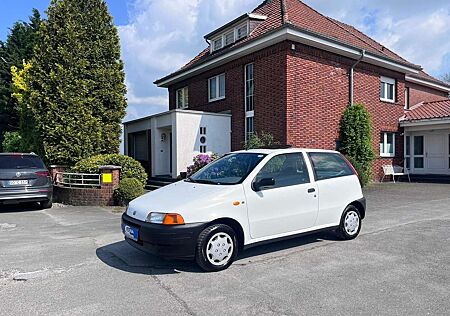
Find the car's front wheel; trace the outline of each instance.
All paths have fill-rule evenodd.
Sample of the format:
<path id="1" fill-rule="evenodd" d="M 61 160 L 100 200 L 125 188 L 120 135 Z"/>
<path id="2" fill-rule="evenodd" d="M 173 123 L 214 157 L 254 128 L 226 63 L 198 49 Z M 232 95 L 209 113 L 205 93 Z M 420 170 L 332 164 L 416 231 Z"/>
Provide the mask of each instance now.
<path id="1" fill-rule="evenodd" d="M 204 229 L 200 234 L 197 241 L 196 262 L 203 270 L 210 272 L 214 272 L 227 269 L 232 263 L 236 257 L 238 250 L 236 234 L 232 228 L 223 224 L 214 224 Z"/>
<path id="2" fill-rule="evenodd" d="M 337 230 L 338 236 L 345 240 L 350 240 L 356 238 L 360 232 L 361 228 L 361 216 L 359 211 L 354 205 L 349 205 L 345 210 L 342 215 L 340 225 Z"/>

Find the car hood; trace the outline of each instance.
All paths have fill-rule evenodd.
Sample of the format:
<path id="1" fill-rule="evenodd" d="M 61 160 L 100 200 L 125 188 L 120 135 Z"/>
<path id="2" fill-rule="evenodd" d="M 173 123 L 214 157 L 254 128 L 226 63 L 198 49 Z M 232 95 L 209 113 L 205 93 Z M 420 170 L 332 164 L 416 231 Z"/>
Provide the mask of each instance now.
<path id="1" fill-rule="evenodd" d="M 218 209 L 225 203 L 232 203 L 232 198 L 242 198 L 243 194 L 242 185 L 220 185 L 202 184 L 183 181 L 180 181 L 173 184 L 169 185 L 148 193 L 130 202 L 127 212 L 128 215 L 138 220 L 145 221 L 149 213 L 153 212 L 170 213 L 177 213 L 183 216 L 186 223 L 189 223 L 210 220 L 203 216 L 199 217 L 200 213 L 205 214 L 201 211 L 212 210 L 208 213 L 210 218 L 214 218 L 214 210 Z"/>

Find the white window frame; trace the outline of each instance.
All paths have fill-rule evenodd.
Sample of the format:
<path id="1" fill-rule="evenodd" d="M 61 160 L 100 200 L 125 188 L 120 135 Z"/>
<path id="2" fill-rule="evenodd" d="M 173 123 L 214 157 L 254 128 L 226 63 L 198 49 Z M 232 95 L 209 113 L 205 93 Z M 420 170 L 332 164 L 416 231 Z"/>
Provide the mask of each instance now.
<path id="1" fill-rule="evenodd" d="M 208 79 L 208 98 L 209 102 L 212 102 L 225 99 L 226 95 L 226 78 L 225 73 L 223 73 L 216 76 L 212 77 Z M 216 96 L 215 98 L 211 98 L 211 93 L 210 95 L 211 90 L 210 88 L 212 79 L 216 81 Z M 224 78 L 224 85 L 225 83 L 224 91 L 224 95 L 222 96 L 220 96 L 220 77 L 223 76 Z"/>
<path id="2" fill-rule="evenodd" d="M 210 50 L 211 53 L 219 50 L 225 47 L 234 43 L 239 40 L 248 36 L 249 34 L 250 27 L 250 23 L 251 22 L 247 21 L 245 22 L 240 24 L 232 28 L 226 29 L 223 33 L 218 36 L 211 39 Z M 229 33 L 233 32 L 233 39 L 232 43 L 230 43 L 226 44 L 226 35 L 231 34 Z M 238 37 L 238 29 L 239 29 L 245 26 L 246 30 L 245 35 Z M 218 41 L 219 41 L 221 42 L 221 46 L 218 48 L 215 47 L 215 43 Z"/>
<path id="3" fill-rule="evenodd" d="M 188 87 L 186 86 L 182 88 L 176 90 L 176 108 L 179 109 L 187 109 L 189 106 L 189 102 L 190 101 L 186 102 L 186 93 L 188 98 L 189 91 L 188 93 Z M 180 106 L 178 98 L 178 94 L 180 90 L 182 93 L 182 102 L 181 106 Z"/>
<path id="4" fill-rule="evenodd" d="M 253 130 L 252 135 L 254 132 L 254 100 L 253 103 L 253 110 L 249 111 L 247 111 L 247 96 L 248 98 L 247 91 L 247 66 L 252 65 L 253 65 L 253 85 L 254 83 L 254 63 L 249 63 L 244 66 L 244 101 L 245 121 L 245 141 L 248 141 L 249 135 L 247 123 L 247 118 L 253 117 Z M 254 97 L 254 88 L 253 90 L 253 99 Z"/>
<path id="5" fill-rule="evenodd" d="M 396 149 L 396 139 L 395 141 L 396 133 L 394 132 L 381 132 L 383 136 L 383 144 L 380 143 L 380 153 L 380 157 L 395 157 Z M 383 145 L 384 150 L 386 150 L 388 142 L 387 143 L 388 135 L 388 134 L 392 134 L 393 136 L 393 153 L 384 152 L 382 151 L 382 147 L 381 145 Z"/>
<path id="6" fill-rule="evenodd" d="M 394 103 L 395 103 L 396 97 L 396 80 L 392 78 L 381 76 L 380 79 L 380 89 L 381 89 L 381 85 L 385 85 L 384 94 L 384 96 L 381 96 L 381 90 L 380 91 L 380 100 L 385 102 Z M 390 99 L 386 96 L 388 96 L 388 92 L 387 86 L 389 85 L 393 85 L 393 99 Z"/>

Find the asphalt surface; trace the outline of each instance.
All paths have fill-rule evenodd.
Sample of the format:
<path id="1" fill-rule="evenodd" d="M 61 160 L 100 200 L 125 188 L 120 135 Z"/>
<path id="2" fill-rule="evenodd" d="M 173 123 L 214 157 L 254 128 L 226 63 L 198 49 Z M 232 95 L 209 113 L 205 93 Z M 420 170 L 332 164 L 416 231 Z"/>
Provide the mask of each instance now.
<path id="1" fill-rule="evenodd" d="M 21 207 L 0 207 L 0 315 L 14 314 L 85 315 L 97 314 L 118 315 L 168 315 L 177 314 L 200 315 L 403 315 L 448 315 L 450 308 L 450 185 L 416 184 L 385 184 L 373 186 L 366 190 L 368 209 L 361 234 L 355 241 L 337 241 L 331 233 L 323 233 L 258 247 L 245 252 L 228 270 L 217 273 L 203 273 L 193 262 L 165 261 L 135 250 L 124 242 L 120 230 L 120 209 L 69 207 L 40 211 Z"/>

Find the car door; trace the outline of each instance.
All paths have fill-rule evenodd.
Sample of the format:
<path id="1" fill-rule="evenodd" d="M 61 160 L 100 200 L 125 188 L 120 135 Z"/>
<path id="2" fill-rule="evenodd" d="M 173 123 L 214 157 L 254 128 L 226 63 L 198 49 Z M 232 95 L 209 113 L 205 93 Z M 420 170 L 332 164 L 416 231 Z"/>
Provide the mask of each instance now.
<path id="1" fill-rule="evenodd" d="M 319 203 L 320 207 L 316 223 L 316 226 L 325 226 L 338 225 L 342 214 L 347 205 L 356 200 L 360 199 L 362 195 L 361 187 L 358 178 L 348 163 L 341 154 L 333 152 L 310 152 L 308 154 L 315 174 L 315 178 L 319 195 Z"/>
<path id="2" fill-rule="evenodd" d="M 252 186 L 248 185 L 245 189 L 247 204 L 250 230 L 250 234 L 253 239 L 288 233 L 311 227 L 314 225 L 318 212 L 318 196 L 316 184 L 311 182 L 311 178 L 307 167 L 305 163 L 305 157 L 301 152 L 293 153 L 280 154 L 271 158 L 260 170 L 254 179 Z M 263 179 L 274 179 L 274 184 L 259 189 L 255 188 L 255 183 L 259 183 Z"/>

